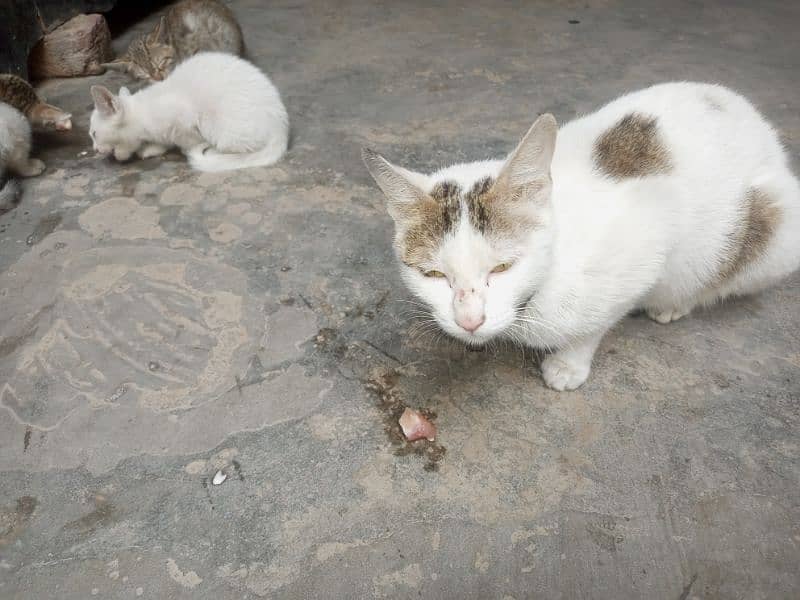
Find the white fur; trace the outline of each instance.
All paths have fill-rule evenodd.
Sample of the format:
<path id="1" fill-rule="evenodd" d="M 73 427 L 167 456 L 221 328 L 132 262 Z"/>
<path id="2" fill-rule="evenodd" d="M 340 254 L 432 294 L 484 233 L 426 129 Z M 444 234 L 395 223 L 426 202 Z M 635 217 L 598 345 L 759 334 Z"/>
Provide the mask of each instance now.
<path id="1" fill-rule="evenodd" d="M 542 362 L 545 383 L 558 390 L 573 389 L 581 385 L 589 374 L 592 357 L 603 335 L 630 310 L 641 308 L 661 323 L 685 316 L 694 306 L 710 304 L 726 296 L 751 293 L 771 284 L 800 267 L 800 185 L 789 169 L 787 158 L 775 131 L 746 99 L 720 86 L 692 83 L 667 83 L 623 96 L 594 113 L 569 123 L 559 130 L 551 169 L 553 190 L 549 200 L 533 206 L 545 226 L 532 231 L 525 245 L 510 254 L 497 251 L 463 219 L 457 232 L 448 237 L 429 268 L 447 274 L 447 279 L 426 277 L 417 269 L 402 265 L 403 276 L 413 292 L 427 303 L 444 331 L 473 345 L 502 335 L 532 346 L 557 350 Z M 674 165 L 668 174 L 615 181 L 596 172 L 592 156 L 595 139 L 632 111 L 657 117 L 659 133 Z M 714 284 L 730 235 L 743 220 L 747 191 L 755 187 L 763 190 L 780 210 L 780 222 L 764 254 L 729 280 Z M 426 193 L 442 180 L 456 181 L 464 190 L 486 175 L 497 176 L 504 164 L 504 160 L 455 165 L 428 176 L 404 171 L 408 180 Z M 456 324 L 454 290 L 465 280 L 478 287 L 486 322 L 472 334 Z M 515 264 L 505 273 L 487 274 L 494 264 L 513 259 Z"/>
<path id="2" fill-rule="evenodd" d="M 289 129 L 288 116 L 278 91 L 265 74 L 249 62 L 228 53 L 199 53 L 179 64 L 167 78 L 132 95 L 123 87 L 118 96 L 110 95 L 105 88 L 92 88 L 96 108 L 91 115 L 90 130 L 95 150 L 105 155 L 112 154 L 119 160 L 127 160 L 135 153 L 143 157 L 156 156 L 175 146 L 188 155 L 193 168 L 202 171 L 219 171 L 273 164 L 281 158 L 287 148 Z"/>
<path id="3" fill-rule="evenodd" d="M 38 175 L 44 170 L 45 166 L 41 160 L 29 158 L 31 146 L 31 127 L 24 115 L 16 109 L 5 103 L 0 102 L 0 187 L 0 210 L 5 210 L 12 207 L 19 193 L 17 182 L 10 181 L 3 184 L 7 171 L 26 177 Z"/>

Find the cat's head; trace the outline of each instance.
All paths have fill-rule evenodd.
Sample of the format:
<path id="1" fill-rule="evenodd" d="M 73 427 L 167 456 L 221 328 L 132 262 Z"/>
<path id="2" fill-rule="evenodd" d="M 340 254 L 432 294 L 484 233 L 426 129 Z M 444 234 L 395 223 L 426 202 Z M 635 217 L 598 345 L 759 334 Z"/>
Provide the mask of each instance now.
<path id="1" fill-rule="evenodd" d="M 537 291 L 549 270 L 553 240 L 550 166 L 555 146 L 557 125 L 553 115 L 540 116 L 507 160 L 459 165 L 426 176 L 394 165 L 370 150 L 363 150 L 363 159 L 371 174 L 388 199 L 388 209 L 395 222 L 394 244 L 404 278 L 413 292 L 430 307 L 431 313 L 444 331 L 470 344 L 479 345 L 499 335 L 513 335 L 521 309 Z"/>
<path id="2" fill-rule="evenodd" d="M 161 81 L 168 75 L 174 66 L 175 58 L 175 48 L 167 41 L 165 21 L 163 17 L 151 33 L 136 39 L 132 42 L 123 56 L 111 62 L 102 64 L 105 68 L 125 72 L 138 79 L 153 81 Z"/>
<path id="3" fill-rule="evenodd" d="M 118 97 L 101 85 L 91 86 L 91 92 L 95 106 L 90 118 L 90 133 L 95 151 L 105 156 L 113 155 L 117 160 L 124 161 L 131 157 L 143 144 L 144 140 L 139 129 L 130 119 L 128 100 L 131 94 L 126 87 L 121 88 Z"/>

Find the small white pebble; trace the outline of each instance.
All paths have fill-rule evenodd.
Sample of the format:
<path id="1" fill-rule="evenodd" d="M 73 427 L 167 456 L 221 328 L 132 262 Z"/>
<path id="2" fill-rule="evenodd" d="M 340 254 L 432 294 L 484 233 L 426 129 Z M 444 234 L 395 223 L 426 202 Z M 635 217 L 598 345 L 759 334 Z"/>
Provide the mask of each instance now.
<path id="1" fill-rule="evenodd" d="M 88 153 L 88 151 L 84 151 L 80 152 L 78 156 L 86 156 Z"/>
<path id="2" fill-rule="evenodd" d="M 227 475 L 221 470 L 219 470 L 214 476 L 212 482 L 213 485 L 219 485 L 223 483 L 227 478 Z"/>
<path id="3" fill-rule="evenodd" d="M 142 596 L 142 595 L 144 591 L 142 587 L 137 587 L 135 591 L 136 596 Z"/>

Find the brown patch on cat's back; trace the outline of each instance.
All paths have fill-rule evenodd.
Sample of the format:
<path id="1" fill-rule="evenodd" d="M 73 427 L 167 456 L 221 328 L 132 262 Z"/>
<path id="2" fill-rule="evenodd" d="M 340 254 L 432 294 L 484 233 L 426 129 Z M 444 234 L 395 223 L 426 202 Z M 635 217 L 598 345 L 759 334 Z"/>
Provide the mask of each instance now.
<path id="1" fill-rule="evenodd" d="M 668 151 L 659 134 L 657 118 L 637 113 L 632 113 L 627 115 L 606 131 L 596 140 L 593 151 L 593 158 L 596 169 L 613 179 L 620 179 L 668 173 L 672 168 L 672 162 Z"/>
<path id="2" fill-rule="evenodd" d="M 527 201 L 522 195 L 535 194 L 537 190 L 532 189 L 533 184 L 529 184 L 524 190 L 519 190 L 515 193 L 498 189 L 493 178 L 487 176 L 477 181 L 464 197 L 466 203 L 470 222 L 475 229 L 484 234 L 507 238 L 514 237 L 524 230 L 529 230 L 537 225 L 529 216 L 519 209 L 519 203 Z"/>
<path id="3" fill-rule="evenodd" d="M 730 235 L 729 242 L 723 255 L 716 279 L 716 283 L 721 283 L 737 275 L 749 265 L 755 262 L 765 254 L 772 238 L 781 220 L 781 210 L 765 192 L 758 188 L 749 188 L 745 196 L 743 216 L 741 223 Z"/>
<path id="4" fill-rule="evenodd" d="M 37 104 L 41 103 L 41 100 L 31 85 L 26 81 L 18 76 L 11 74 L 0 74 L 0 100 L 8 104 L 27 115 L 31 108 Z"/>
<path id="5" fill-rule="evenodd" d="M 429 195 L 403 208 L 404 219 L 407 224 L 404 233 L 399 241 L 401 260 L 408 266 L 419 267 L 429 259 L 447 233 L 455 229 L 459 218 L 461 190 L 457 183 L 448 181 L 438 182 Z"/>

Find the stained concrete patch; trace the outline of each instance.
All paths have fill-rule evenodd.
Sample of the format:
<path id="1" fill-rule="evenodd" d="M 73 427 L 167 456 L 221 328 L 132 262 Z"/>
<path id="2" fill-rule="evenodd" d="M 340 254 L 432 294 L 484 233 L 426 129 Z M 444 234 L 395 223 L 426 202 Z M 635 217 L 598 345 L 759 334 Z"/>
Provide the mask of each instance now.
<path id="1" fill-rule="evenodd" d="M 159 226 L 159 213 L 157 207 L 146 207 L 141 205 L 133 198 L 119 197 L 110 199 L 93 206 L 82 213 L 79 219 L 81 227 L 95 238 L 100 239 L 105 238 L 126 239 L 130 240 L 139 239 L 158 239 L 166 237 L 164 230 Z"/>
<path id="2" fill-rule="evenodd" d="M 422 581 L 423 577 L 422 569 L 420 564 L 415 563 L 407 566 L 402 569 L 373 578 L 375 596 L 380 597 L 395 597 L 399 590 L 406 588 L 415 589 L 419 587 Z"/>
<path id="3" fill-rule="evenodd" d="M 239 199 L 254 199 L 263 197 L 263 192 L 256 187 L 252 186 L 232 186 L 228 190 L 232 198 Z"/>
<path id="4" fill-rule="evenodd" d="M 301 307 L 287 306 L 281 306 L 277 311 L 266 318 L 265 331 L 261 341 L 262 353 L 262 360 L 266 365 L 279 364 L 288 360 L 297 358 L 303 354 L 302 345 L 313 337 L 318 331 L 317 319 L 315 314 L 310 310 Z"/>
<path id="5" fill-rule="evenodd" d="M 229 204 L 226 208 L 226 213 L 233 216 L 239 216 L 249 210 L 251 206 L 249 203 L 243 202 L 238 203 L 233 203 Z"/>
<path id="6" fill-rule="evenodd" d="M 160 197 L 160 204 L 167 206 L 190 206 L 199 202 L 204 196 L 203 190 L 196 186 L 183 183 L 178 183 L 170 186 L 163 190 Z"/>
<path id="7" fill-rule="evenodd" d="M 222 244 L 228 244 L 240 238 L 242 234 L 241 228 L 231 223 L 224 222 L 209 228 L 209 237 L 215 242 Z"/>
<path id="8" fill-rule="evenodd" d="M 90 249 L 86 240 L 70 232 L 56 232 L 0 277 L 0 290 L 14 284 L 19 292 L 6 306 L 29 318 L 5 325 L 3 339 L 21 339 L 13 360 L 0 365 L 3 384 L 0 390 L 0 428 L 14 440 L 26 426 L 47 434 L 34 458 L 25 453 L 32 465 L 51 453 L 54 464 L 80 464 L 82 453 L 66 453 L 63 448 L 78 445 L 85 450 L 87 441 L 77 434 L 88 418 L 112 436 L 117 421 L 135 416 L 139 426 L 147 428 L 148 443 L 131 436 L 115 438 L 114 451 L 99 453 L 89 461 L 91 468 L 108 468 L 134 448 L 146 451 L 185 444 L 199 450 L 226 432 L 282 420 L 289 414 L 278 396 L 266 403 L 258 396 L 294 384 L 307 391 L 308 411 L 316 406 L 327 385 L 292 369 L 240 390 L 240 382 L 263 334 L 248 333 L 248 324 L 263 323 L 257 300 L 247 295 L 244 277 L 236 270 L 182 250 L 133 247 Z M 238 406 L 219 420 L 203 421 L 206 413 L 231 393 L 238 397 Z M 291 344 L 281 360 L 298 355 L 301 339 L 281 340 Z M 73 253 L 66 260 L 56 248 L 71 248 Z M 180 410 L 175 420 L 167 419 L 165 413 Z M 4 459 L 13 460 L 12 454 L 3 452 Z M 251 409 L 255 402 L 260 408 L 254 414 Z M 27 450 L 20 446 L 13 454 Z M 52 297 L 48 291 L 60 290 Z"/>
<path id="9" fill-rule="evenodd" d="M 167 569 L 170 577 L 182 586 L 189 589 L 193 589 L 199 585 L 203 580 L 199 577 L 195 571 L 190 570 L 182 571 L 178 566 L 174 559 L 170 558 L 167 561 Z"/>
<path id="10" fill-rule="evenodd" d="M 245 225 L 252 226 L 257 225 L 261 221 L 263 217 L 259 214 L 251 211 L 248 211 L 241 216 L 241 220 Z"/>

